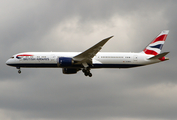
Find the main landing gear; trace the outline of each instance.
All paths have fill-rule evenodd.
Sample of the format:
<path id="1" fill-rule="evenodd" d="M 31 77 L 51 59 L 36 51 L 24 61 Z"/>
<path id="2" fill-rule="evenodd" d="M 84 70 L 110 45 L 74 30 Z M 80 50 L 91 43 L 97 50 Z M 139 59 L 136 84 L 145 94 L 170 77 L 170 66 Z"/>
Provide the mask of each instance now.
<path id="1" fill-rule="evenodd" d="M 19 75 L 21 72 L 21 71 L 20 67 L 16 67 L 18 70 Z"/>
<path id="2" fill-rule="evenodd" d="M 86 77 L 87 76 L 92 77 L 92 73 L 90 72 L 90 68 L 86 67 L 88 68 L 83 68 L 82 71 Z"/>

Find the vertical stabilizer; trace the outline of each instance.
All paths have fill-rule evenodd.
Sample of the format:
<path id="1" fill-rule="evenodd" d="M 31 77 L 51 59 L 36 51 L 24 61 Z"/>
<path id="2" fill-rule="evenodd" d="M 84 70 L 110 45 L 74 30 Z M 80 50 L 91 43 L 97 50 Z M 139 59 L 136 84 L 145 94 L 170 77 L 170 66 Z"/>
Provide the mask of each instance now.
<path id="1" fill-rule="evenodd" d="M 160 54 L 160 53 L 165 42 L 167 36 L 169 32 L 169 30 L 164 30 L 149 44 L 143 51 L 144 53 L 150 55 L 155 55 L 155 56 L 159 54 Z"/>

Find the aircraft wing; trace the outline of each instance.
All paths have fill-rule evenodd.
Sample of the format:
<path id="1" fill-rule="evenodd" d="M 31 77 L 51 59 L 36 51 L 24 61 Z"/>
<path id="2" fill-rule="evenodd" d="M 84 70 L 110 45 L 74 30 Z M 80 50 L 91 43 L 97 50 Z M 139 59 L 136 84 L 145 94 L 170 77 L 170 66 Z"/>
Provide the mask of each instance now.
<path id="1" fill-rule="evenodd" d="M 111 37 L 109 37 L 105 39 L 104 39 L 95 45 L 83 52 L 73 57 L 73 60 L 76 61 L 77 64 L 81 64 L 85 67 L 87 67 L 89 63 L 90 64 L 92 65 L 92 58 L 101 50 L 103 46 L 107 41 L 113 37 L 112 35 Z"/>

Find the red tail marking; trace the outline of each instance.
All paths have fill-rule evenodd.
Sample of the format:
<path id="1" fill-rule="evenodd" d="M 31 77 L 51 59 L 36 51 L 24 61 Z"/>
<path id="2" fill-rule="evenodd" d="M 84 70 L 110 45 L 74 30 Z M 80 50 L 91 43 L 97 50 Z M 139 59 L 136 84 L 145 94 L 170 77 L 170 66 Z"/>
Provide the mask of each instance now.
<path id="1" fill-rule="evenodd" d="M 152 50 L 144 49 L 145 54 L 154 55 L 156 55 L 154 56 L 158 55 L 158 53 Z"/>
<path id="2" fill-rule="evenodd" d="M 165 57 L 161 57 L 163 58 L 159 58 L 159 60 L 164 61 L 165 59 Z"/>
<path id="3" fill-rule="evenodd" d="M 165 41 L 167 36 L 167 34 L 163 34 L 165 35 L 162 35 L 156 38 L 152 43 L 154 43 L 160 41 Z"/>

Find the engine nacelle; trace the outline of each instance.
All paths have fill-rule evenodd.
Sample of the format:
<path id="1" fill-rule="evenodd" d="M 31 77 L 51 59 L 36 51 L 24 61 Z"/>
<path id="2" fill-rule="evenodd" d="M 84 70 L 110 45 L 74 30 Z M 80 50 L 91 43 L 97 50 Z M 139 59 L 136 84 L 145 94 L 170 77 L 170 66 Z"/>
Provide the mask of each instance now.
<path id="1" fill-rule="evenodd" d="M 62 68 L 63 74 L 76 74 L 78 71 L 78 69 L 70 68 Z"/>
<path id="2" fill-rule="evenodd" d="M 74 62 L 72 58 L 68 57 L 59 57 L 57 60 L 57 62 L 58 66 L 65 67 L 72 66 Z"/>

